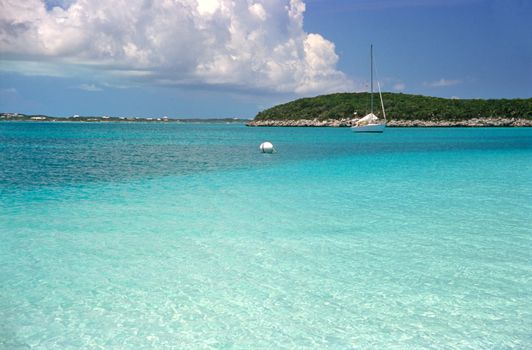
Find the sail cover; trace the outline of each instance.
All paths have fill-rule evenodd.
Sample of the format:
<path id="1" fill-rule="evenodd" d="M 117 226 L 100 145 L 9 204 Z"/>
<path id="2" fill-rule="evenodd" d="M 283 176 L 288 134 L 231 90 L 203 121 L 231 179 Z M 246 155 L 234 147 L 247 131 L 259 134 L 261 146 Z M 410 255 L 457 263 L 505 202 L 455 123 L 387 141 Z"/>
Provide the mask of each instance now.
<path id="1" fill-rule="evenodd" d="M 358 120 L 357 123 L 357 125 L 365 125 L 369 124 L 378 120 L 378 118 L 375 114 L 371 113 Z"/>

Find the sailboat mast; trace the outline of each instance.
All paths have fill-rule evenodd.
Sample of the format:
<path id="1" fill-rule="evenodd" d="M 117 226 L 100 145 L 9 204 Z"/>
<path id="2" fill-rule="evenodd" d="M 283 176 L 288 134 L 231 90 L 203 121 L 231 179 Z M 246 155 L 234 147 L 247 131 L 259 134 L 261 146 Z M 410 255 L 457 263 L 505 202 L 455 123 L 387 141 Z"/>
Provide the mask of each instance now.
<path id="1" fill-rule="evenodd" d="M 370 67 L 371 74 L 370 72 L 371 80 L 371 113 L 373 113 L 373 46 L 371 43 L 370 50 L 370 62 L 371 69 Z"/>

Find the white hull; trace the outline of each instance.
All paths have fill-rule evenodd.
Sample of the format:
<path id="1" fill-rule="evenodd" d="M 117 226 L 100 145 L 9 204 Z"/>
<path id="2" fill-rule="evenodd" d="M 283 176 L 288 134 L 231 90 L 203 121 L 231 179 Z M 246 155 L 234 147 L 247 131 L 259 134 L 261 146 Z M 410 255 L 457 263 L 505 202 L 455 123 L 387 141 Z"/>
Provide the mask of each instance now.
<path id="1" fill-rule="evenodd" d="M 386 126 L 386 124 L 367 124 L 369 125 L 356 126 L 352 126 L 351 129 L 353 132 L 362 133 L 383 133 Z"/>

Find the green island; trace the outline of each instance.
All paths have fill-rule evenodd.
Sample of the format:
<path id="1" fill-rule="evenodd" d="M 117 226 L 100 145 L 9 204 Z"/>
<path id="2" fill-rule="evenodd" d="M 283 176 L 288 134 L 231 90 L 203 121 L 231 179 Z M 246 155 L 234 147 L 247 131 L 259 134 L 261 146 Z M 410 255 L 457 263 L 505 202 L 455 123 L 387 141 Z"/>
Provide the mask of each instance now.
<path id="1" fill-rule="evenodd" d="M 382 96 L 386 112 L 388 126 L 408 127 L 427 126 L 445 127 L 450 126 L 532 126 L 532 98 L 522 99 L 451 99 L 409 94 L 384 92 Z M 303 98 L 267 109 L 258 113 L 254 119 L 246 125 L 254 126 L 350 126 L 359 118 L 370 112 L 370 93 L 338 93 L 308 98 Z M 374 112 L 378 117 L 383 118 L 378 94 L 374 94 Z"/>
<path id="2" fill-rule="evenodd" d="M 202 118 L 178 118 L 158 117 L 126 117 L 104 116 L 81 116 L 77 115 L 66 117 L 61 117 L 42 115 L 33 115 L 17 113 L 4 113 L 0 113 L 0 122 L 5 121 L 17 121 L 40 122 L 114 122 L 133 123 L 137 122 L 150 123 L 221 123 L 225 124 L 230 123 L 239 123 L 241 124 L 249 121 L 248 119 L 232 118 L 210 118 L 206 119 Z"/>

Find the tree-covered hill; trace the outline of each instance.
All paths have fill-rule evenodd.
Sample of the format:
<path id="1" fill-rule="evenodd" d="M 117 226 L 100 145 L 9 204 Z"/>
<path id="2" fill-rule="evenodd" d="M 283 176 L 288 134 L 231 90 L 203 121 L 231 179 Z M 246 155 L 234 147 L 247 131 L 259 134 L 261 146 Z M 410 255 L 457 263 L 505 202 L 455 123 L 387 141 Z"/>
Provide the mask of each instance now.
<path id="1" fill-rule="evenodd" d="M 410 119 L 423 120 L 464 120 L 474 118 L 486 118 L 490 117 L 503 118 L 521 118 L 532 119 L 532 98 L 524 99 L 449 99 L 397 93 L 382 93 L 387 119 L 406 120 Z M 360 117 L 370 112 L 370 93 L 338 93 L 309 98 L 303 98 L 284 104 L 278 105 L 258 113 L 254 120 L 280 120 L 317 119 L 321 120 L 332 119 L 352 118 L 354 111 Z M 382 112 L 378 94 L 374 94 L 374 113 L 381 118 Z"/>

